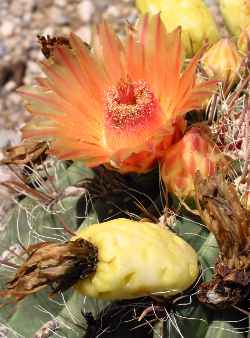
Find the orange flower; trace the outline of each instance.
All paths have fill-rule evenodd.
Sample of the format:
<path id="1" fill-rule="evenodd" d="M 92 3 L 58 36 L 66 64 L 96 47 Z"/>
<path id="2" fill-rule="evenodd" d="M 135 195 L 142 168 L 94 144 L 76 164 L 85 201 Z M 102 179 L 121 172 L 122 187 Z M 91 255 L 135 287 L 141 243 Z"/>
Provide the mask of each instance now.
<path id="1" fill-rule="evenodd" d="M 196 172 L 199 171 L 202 177 L 206 177 L 214 175 L 216 171 L 216 165 L 220 160 L 224 165 L 225 161 L 225 158 L 216 145 L 211 142 L 203 129 L 198 127 L 194 127 L 188 131 L 180 141 L 168 149 L 162 161 L 161 170 L 161 175 L 164 182 L 170 192 L 174 192 L 177 196 L 182 198 L 194 196 L 194 180 Z"/>
<path id="2" fill-rule="evenodd" d="M 200 54 L 196 55 L 182 73 L 181 31 L 177 29 L 171 33 L 167 33 L 159 15 L 149 19 L 146 15 L 142 20 L 138 30 L 129 30 L 126 39 L 122 42 L 105 22 L 99 25 L 96 31 L 94 49 L 90 50 L 76 35 L 70 34 L 69 45 L 55 46 L 51 57 L 41 64 L 46 77 L 37 79 L 37 86 L 20 90 L 27 101 L 27 108 L 34 117 L 23 130 L 23 138 L 51 139 L 51 153 L 62 159 L 79 159 L 84 161 L 86 166 L 90 167 L 102 164 L 114 167 L 121 172 L 145 172 L 151 169 L 163 152 L 174 140 L 178 139 L 185 129 L 185 115 L 188 111 L 201 108 L 203 101 L 210 95 L 215 85 L 214 81 L 196 84 L 196 69 Z"/>

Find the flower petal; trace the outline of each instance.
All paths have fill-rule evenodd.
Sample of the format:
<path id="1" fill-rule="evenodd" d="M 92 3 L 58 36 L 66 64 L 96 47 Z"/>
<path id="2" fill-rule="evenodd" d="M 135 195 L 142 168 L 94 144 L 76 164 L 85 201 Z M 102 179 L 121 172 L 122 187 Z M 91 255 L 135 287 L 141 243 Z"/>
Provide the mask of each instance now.
<path id="1" fill-rule="evenodd" d="M 103 65 L 106 70 L 107 75 L 114 84 L 126 76 L 124 66 L 124 51 L 122 43 L 119 39 L 115 34 L 109 25 L 104 21 L 97 27 L 97 33 L 95 37 L 95 51 Z"/>
<path id="2" fill-rule="evenodd" d="M 140 62 L 143 66 L 144 79 L 149 83 L 156 95 L 164 106 L 164 97 L 173 97 L 173 93 L 175 93 L 179 80 L 183 54 L 182 55 L 181 38 L 181 29 L 179 28 L 170 33 L 168 33 L 160 17 L 160 14 L 151 17 L 145 16 L 141 21 L 139 28 L 138 38 L 143 48 L 143 62 Z"/>

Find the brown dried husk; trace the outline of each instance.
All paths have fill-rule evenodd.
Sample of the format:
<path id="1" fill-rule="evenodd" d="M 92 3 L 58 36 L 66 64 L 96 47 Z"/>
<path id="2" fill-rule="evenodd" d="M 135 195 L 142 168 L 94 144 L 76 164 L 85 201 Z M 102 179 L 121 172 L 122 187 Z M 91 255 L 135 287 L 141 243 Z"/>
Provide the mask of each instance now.
<path id="1" fill-rule="evenodd" d="M 49 35 L 45 36 L 39 35 L 37 37 L 41 47 L 41 50 L 46 59 L 48 59 L 54 56 L 53 55 L 55 47 L 61 46 L 65 46 L 71 49 L 70 43 L 68 38 L 62 36 L 58 36 L 52 37 Z"/>
<path id="2" fill-rule="evenodd" d="M 226 308 L 236 304 L 246 299 L 250 292 L 250 213 L 241 205 L 239 197 L 233 184 L 227 182 L 221 173 L 207 179 L 202 179 L 198 172 L 196 179 L 196 203 L 200 213 L 207 227 L 214 235 L 217 241 L 220 252 L 214 270 L 214 275 L 211 281 L 201 284 L 199 288 L 198 298 L 200 302 L 219 308 Z"/>
<path id="3" fill-rule="evenodd" d="M 63 243 L 58 243 L 48 242 L 40 243 L 29 246 L 26 250 L 28 257 L 22 265 L 17 271 L 14 278 L 7 284 L 7 289 L 0 292 L 0 296 L 5 297 L 13 297 L 18 301 L 29 295 L 34 293 L 48 286 L 52 288 L 52 295 L 58 292 L 66 290 L 76 283 L 80 278 L 83 279 L 95 272 L 97 264 L 97 257 L 98 255 L 97 248 L 89 242 L 81 238 L 76 240 Z"/>
<path id="4" fill-rule="evenodd" d="M 0 164 L 14 165 L 20 165 L 40 163 L 46 158 L 49 147 L 48 143 L 44 141 L 39 142 L 31 141 L 26 141 L 21 144 L 7 148 L 4 152 L 4 157 L 0 162 Z"/>

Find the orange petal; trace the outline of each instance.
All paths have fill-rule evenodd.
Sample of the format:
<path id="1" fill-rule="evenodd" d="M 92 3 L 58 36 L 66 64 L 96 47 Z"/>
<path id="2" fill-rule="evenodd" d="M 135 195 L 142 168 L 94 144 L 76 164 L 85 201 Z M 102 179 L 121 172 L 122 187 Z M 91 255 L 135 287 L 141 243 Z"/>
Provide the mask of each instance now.
<path id="1" fill-rule="evenodd" d="M 144 54 L 143 45 L 139 44 L 134 35 L 133 32 L 129 32 L 128 35 L 125 51 L 126 51 L 127 72 L 128 78 L 133 79 L 136 81 L 144 78 Z"/>
<path id="2" fill-rule="evenodd" d="M 95 50 L 106 71 L 107 75 L 113 83 L 117 83 L 120 79 L 126 77 L 124 66 L 124 59 L 125 55 L 123 47 L 121 42 L 109 25 L 104 21 L 97 27 L 97 33 L 95 37 Z"/>
<path id="3" fill-rule="evenodd" d="M 211 96 L 215 90 L 217 82 L 215 81 L 205 81 L 201 84 L 196 84 L 196 76 L 197 66 L 201 56 L 203 49 L 195 55 L 186 68 L 183 73 L 180 79 L 178 87 L 176 93 L 176 99 L 172 105 L 173 115 L 176 116 L 182 116 L 189 111 L 194 110 L 201 109 L 203 104 L 205 100 Z"/>
<path id="4" fill-rule="evenodd" d="M 94 53 L 89 50 L 89 49 L 78 36 L 73 33 L 71 33 L 69 41 L 74 50 L 75 55 L 79 64 L 81 71 L 81 75 L 88 84 L 88 86 L 91 91 L 91 96 L 97 100 L 103 93 L 103 87 L 107 86 L 110 84 L 104 69 L 98 62 Z"/>
<path id="5" fill-rule="evenodd" d="M 119 172 L 124 173 L 136 172 L 137 173 L 145 173 L 151 170 L 157 163 L 157 159 L 155 155 L 155 152 L 153 151 L 142 150 L 141 152 L 134 153 L 127 157 L 127 159 L 124 153 L 120 154 L 116 154 L 114 161 L 111 162 L 114 168 L 119 168 Z"/>
<path id="6" fill-rule="evenodd" d="M 151 86 L 155 94 L 159 99 L 162 102 L 166 96 L 169 97 L 173 97 L 177 88 L 180 75 L 180 70 L 182 61 L 181 32 L 180 28 L 178 28 L 174 31 L 170 33 L 167 33 L 165 26 L 162 21 L 159 14 L 151 17 L 146 16 L 142 19 L 139 28 L 139 36 L 138 38 L 143 48 L 143 57 L 142 64 L 144 68 L 144 78 Z"/>

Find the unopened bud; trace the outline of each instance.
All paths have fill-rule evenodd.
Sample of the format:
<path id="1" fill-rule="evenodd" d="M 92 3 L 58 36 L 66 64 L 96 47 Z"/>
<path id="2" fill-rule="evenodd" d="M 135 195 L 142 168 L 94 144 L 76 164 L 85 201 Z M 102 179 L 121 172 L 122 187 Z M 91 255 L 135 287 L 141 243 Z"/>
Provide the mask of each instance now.
<path id="1" fill-rule="evenodd" d="M 203 56 L 201 61 L 203 68 L 207 74 L 211 78 L 215 78 L 223 82 L 225 88 L 229 88 L 236 83 L 239 78 L 239 72 L 242 61 L 242 57 L 238 51 L 234 43 L 228 38 L 224 38 L 219 41 L 208 50 Z"/>
<path id="2" fill-rule="evenodd" d="M 239 51 L 244 55 L 246 55 L 248 50 L 249 50 L 250 42 L 250 25 L 244 29 L 242 30 L 238 39 L 237 44 Z"/>

